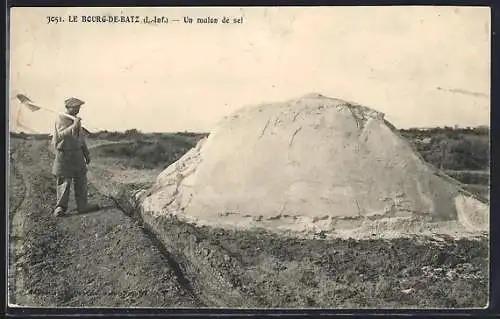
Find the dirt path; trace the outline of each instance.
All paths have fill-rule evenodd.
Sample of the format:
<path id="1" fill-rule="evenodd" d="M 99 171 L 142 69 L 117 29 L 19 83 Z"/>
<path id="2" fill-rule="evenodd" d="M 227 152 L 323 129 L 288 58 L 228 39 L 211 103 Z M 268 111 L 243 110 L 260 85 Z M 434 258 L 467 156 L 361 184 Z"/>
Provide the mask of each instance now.
<path id="1" fill-rule="evenodd" d="M 145 307 L 195 307 L 203 305 L 189 288 L 182 276 L 182 272 L 154 242 L 136 223 L 117 209 L 111 206 L 108 200 L 97 194 L 95 189 L 90 188 L 90 200 L 105 206 L 101 211 L 84 215 L 75 214 L 62 218 L 56 218 L 51 214 L 55 200 L 55 190 L 50 172 L 50 155 L 44 141 L 24 141 L 16 140 L 12 148 L 11 175 L 11 186 L 10 213 L 12 221 L 11 235 L 13 254 L 13 261 L 11 271 L 16 270 L 11 281 L 11 296 L 10 303 L 26 306 L 89 306 L 120 307 L 138 306 Z"/>
<path id="2" fill-rule="evenodd" d="M 32 305 L 33 303 L 29 295 L 25 293 L 23 294 L 16 294 L 16 291 L 23 291 L 22 263 L 20 258 L 12 259 L 14 252 L 21 258 L 22 244 L 22 239 L 24 236 L 24 214 L 15 214 L 9 213 L 9 229 L 14 231 L 10 231 L 9 259 L 9 272 L 13 275 L 9 277 L 9 288 L 10 302 L 14 304 L 25 304 Z M 9 197 L 9 207 L 11 212 L 15 212 L 24 210 L 26 205 L 26 199 L 31 192 L 30 185 L 26 183 L 26 176 L 12 163 L 9 167 L 9 189 L 11 193 Z M 11 155 L 11 164 L 15 158 Z"/>

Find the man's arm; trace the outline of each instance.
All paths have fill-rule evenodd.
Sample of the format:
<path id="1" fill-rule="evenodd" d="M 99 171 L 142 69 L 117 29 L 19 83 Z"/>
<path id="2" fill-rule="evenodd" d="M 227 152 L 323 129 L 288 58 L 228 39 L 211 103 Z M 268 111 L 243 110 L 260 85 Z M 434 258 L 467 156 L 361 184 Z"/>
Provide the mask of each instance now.
<path id="1" fill-rule="evenodd" d="M 56 124 L 57 133 L 59 137 L 66 137 L 72 135 L 76 136 L 78 132 L 78 129 L 79 121 L 75 121 L 72 123 L 70 119 L 66 118 L 67 117 L 60 116 L 57 121 Z"/>

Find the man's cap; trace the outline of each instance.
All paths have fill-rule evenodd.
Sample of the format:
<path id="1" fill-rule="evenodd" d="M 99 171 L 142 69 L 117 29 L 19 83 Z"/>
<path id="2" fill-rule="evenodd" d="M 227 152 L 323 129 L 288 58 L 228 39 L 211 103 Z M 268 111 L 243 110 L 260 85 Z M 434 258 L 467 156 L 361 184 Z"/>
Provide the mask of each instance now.
<path id="1" fill-rule="evenodd" d="M 66 108 L 71 107 L 78 107 L 86 103 L 85 102 L 77 98 L 73 97 L 70 98 L 69 98 L 64 101 Z"/>

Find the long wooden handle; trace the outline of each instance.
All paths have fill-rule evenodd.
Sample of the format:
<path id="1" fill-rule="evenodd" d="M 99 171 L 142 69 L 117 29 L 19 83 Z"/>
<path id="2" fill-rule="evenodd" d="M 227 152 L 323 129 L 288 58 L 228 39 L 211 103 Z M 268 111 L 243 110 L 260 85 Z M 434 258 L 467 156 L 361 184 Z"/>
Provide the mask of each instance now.
<path id="1" fill-rule="evenodd" d="M 55 112 L 61 115 L 65 116 L 73 120 L 76 120 L 76 117 L 73 116 L 63 112 Z M 101 131 L 98 129 L 90 127 L 90 129 L 91 129 L 96 132 Z M 85 128 L 88 132 L 88 127 L 84 127 L 82 124 L 82 128 Z"/>
<path id="2" fill-rule="evenodd" d="M 77 118 L 69 114 L 62 112 L 55 112 L 58 113 L 60 115 L 62 115 L 67 117 L 73 120 L 77 120 L 75 119 Z M 54 111 L 52 110 L 51 110 L 49 111 Z"/>
<path id="3" fill-rule="evenodd" d="M 43 109 L 50 112 L 64 116 L 73 120 L 76 120 L 76 117 L 73 116 L 64 112 L 56 111 L 50 108 L 39 106 L 41 105 L 36 105 L 33 103 L 29 103 L 32 102 L 28 97 L 22 94 L 18 94 L 17 97 L 19 101 L 23 104 L 26 104 L 31 105 L 37 107 L 35 108 Z M 91 129 L 94 131 L 99 131 L 101 130 L 94 128 L 90 127 L 86 127 Z"/>

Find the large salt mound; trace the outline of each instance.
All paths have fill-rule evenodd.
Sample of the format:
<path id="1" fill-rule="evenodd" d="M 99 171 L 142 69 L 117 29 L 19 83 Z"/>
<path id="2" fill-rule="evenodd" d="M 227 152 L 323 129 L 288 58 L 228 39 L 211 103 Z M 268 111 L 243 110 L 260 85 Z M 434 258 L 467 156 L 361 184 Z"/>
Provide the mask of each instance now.
<path id="1" fill-rule="evenodd" d="M 172 214 L 202 224 L 232 225 L 242 227 L 260 226 L 278 230 L 302 231 L 319 230 L 341 232 L 357 229 L 373 233 L 393 231 L 398 228 L 416 232 L 435 231 L 430 225 L 453 225 L 467 232 L 488 231 L 489 205 L 464 191 L 458 182 L 441 174 L 424 162 L 410 146 L 384 118 L 384 114 L 357 104 L 313 94 L 294 100 L 245 108 L 222 121 L 209 136 L 159 175 L 154 186 L 139 196 L 142 209 L 155 215 Z"/>

